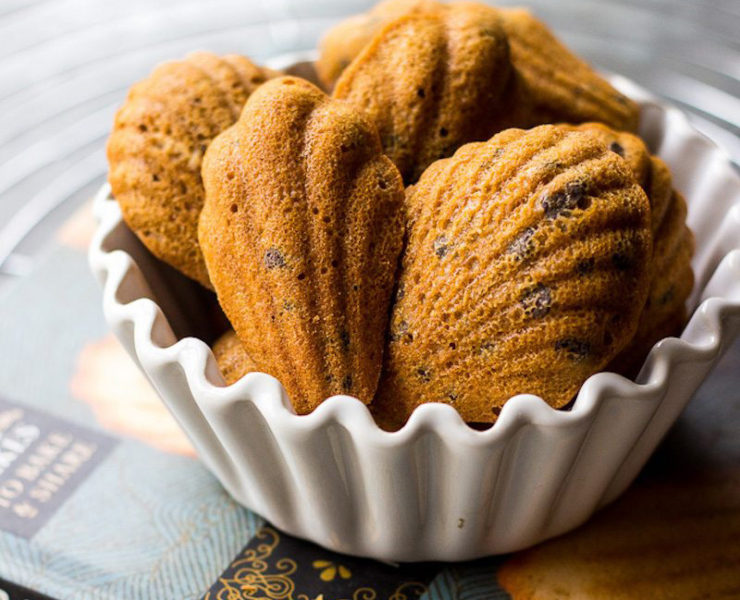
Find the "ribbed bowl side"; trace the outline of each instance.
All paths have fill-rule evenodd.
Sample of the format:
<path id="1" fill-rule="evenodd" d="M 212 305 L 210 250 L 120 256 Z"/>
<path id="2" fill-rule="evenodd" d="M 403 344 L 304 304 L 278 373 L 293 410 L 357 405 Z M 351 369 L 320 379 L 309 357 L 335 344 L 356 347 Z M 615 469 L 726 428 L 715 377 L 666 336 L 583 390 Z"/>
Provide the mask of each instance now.
<path id="1" fill-rule="evenodd" d="M 579 525 L 591 516 L 612 480 L 643 433 L 645 423 L 650 420 L 661 400 L 660 396 L 631 398 L 623 396 L 614 386 L 608 384 L 606 388 L 594 391 L 598 396 L 594 398 L 595 408 L 583 443 L 572 465 L 570 474 L 562 483 L 558 498 L 551 508 L 546 527 L 538 533 L 540 539 L 560 534 Z M 597 388 L 598 380 L 591 384 Z"/>

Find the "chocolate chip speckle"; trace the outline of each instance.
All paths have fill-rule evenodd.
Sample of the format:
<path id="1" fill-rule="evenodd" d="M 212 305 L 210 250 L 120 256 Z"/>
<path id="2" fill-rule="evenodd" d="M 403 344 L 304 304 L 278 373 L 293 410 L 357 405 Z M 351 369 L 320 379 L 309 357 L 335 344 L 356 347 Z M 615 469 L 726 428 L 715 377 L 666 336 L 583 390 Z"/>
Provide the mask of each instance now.
<path id="1" fill-rule="evenodd" d="M 555 350 L 561 352 L 565 352 L 566 357 L 573 362 L 579 362 L 587 358 L 591 351 L 590 344 L 586 341 L 573 338 L 563 338 L 555 342 Z"/>
<path id="2" fill-rule="evenodd" d="M 442 235 L 436 238 L 433 243 L 433 250 L 437 257 L 442 258 L 448 253 L 449 249 L 448 242 L 446 236 Z"/>
<path id="3" fill-rule="evenodd" d="M 429 369 L 425 367 L 420 367 L 416 369 L 416 373 L 420 380 L 425 383 L 429 382 L 431 379 L 431 373 Z"/>
<path id="4" fill-rule="evenodd" d="M 549 313 L 552 304 L 551 291 L 548 287 L 541 283 L 539 283 L 524 290 L 521 296 L 520 301 L 526 316 L 530 318 L 541 318 L 545 316 Z"/>
<path id="5" fill-rule="evenodd" d="M 534 250 L 535 246 L 533 239 L 535 231 L 534 227 L 528 227 L 520 232 L 515 239 L 511 242 L 507 248 L 507 253 L 514 255 L 517 260 L 522 260 L 528 257 Z"/>
<path id="6" fill-rule="evenodd" d="M 481 344 L 478 351 L 479 354 L 483 354 L 494 349 L 495 345 L 493 342 L 487 341 Z"/>
<path id="7" fill-rule="evenodd" d="M 350 336 L 348 332 L 346 330 L 342 329 L 340 332 L 340 339 L 342 347 L 345 351 L 349 349 L 350 341 Z"/>
<path id="8" fill-rule="evenodd" d="M 544 211 L 546 219 L 555 219 L 560 216 L 569 217 L 571 209 L 580 208 L 584 208 L 588 206 L 587 192 L 585 183 L 576 181 L 568 183 L 562 190 L 544 196 L 541 201 L 541 205 Z"/>
<path id="9" fill-rule="evenodd" d="M 396 327 L 391 330 L 390 339 L 392 342 L 399 341 L 408 331 L 408 324 L 404 319 L 398 323 Z"/>
<path id="10" fill-rule="evenodd" d="M 576 267 L 576 271 L 578 275 L 586 275 L 593 272 L 595 262 L 593 257 L 589 257 L 581 260 L 577 263 Z"/>
<path id="11" fill-rule="evenodd" d="M 609 149 L 613 152 L 617 154 L 622 157 L 624 157 L 624 149 L 622 145 L 615 141 L 610 144 Z"/>
<path id="12" fill-rule="evenodd" d="M 341 385 L 341 386 L 344 391 L 348 392 L 352 390 L 353 382 L 352 376 L 351 374 L 347 374 L 347 376 L 346 374 L 342 380 Z"/>
<path id="13" fill-rule="evenodd" d="M 265 252 L 264 259 L 264 263 L 267 269 L 281 268 L 285 267 L 285 260 L 283 255 L 278 249 L 274 248 L 270 248 Z"/>

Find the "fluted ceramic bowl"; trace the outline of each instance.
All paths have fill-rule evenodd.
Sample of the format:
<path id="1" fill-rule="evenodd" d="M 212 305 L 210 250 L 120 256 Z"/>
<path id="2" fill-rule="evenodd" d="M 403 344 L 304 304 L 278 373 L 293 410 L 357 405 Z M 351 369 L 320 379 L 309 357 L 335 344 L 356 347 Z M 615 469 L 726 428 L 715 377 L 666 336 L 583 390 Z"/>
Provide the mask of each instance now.
<path id="1" fill-rule="evenodd" d="M 574 528 L 625 490 L 740 329 L 740 181 L 724 153 L 690 126 L 684 115 L 623 78 L 612 77 L 613 85 L 642 104 L 640 135 L 672 169 L 675 186 L 687 197 L 689 222 L 698 243 L 693 262 L 697 283 L 689 301 L 691 317 L 680 338 L 663 339 L 652 350 L 635 382 L 605 371 L 586 380 L 570 410 L 554 410 L 538 397 L 520 394 L 507 402 L 493 428 L 479 432 L 468 427 L 450 405 L 420 405 L 402 430 L 390 434 L 379 429 L 365 406 L 349 396 L 327 398 L 312 414 L 297 417 L 281 384 L 268 374 L 253 373 L 226 387 L 209 346 L 218 329 L 212 322 L 213 300 L 208 294 L 149 255 L 125 225 L 106 185 L 94 202 L 99 226 L 90 250 L 90 263 L 103 289 L 103 308 L 111 327 L 190 438 L 203 461 L 235 499 L 285 531 L 337 551 L 392 561 L 459 560 L 517 550 Z"/>

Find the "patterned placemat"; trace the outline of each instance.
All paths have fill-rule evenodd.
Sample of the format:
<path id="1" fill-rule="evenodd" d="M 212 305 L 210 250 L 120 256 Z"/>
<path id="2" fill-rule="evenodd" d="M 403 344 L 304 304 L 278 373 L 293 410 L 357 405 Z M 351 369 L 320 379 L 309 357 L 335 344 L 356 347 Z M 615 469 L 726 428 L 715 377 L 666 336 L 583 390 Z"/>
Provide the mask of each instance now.
<path id="1" fill-rule="evenodd" d="M 62 228 L 33 273 L 5 291 L 0 304 L 0 565 L 0 598 L 34 598 L 7 582 L 56 598 L 150 600 L 167 598 L 237 600 L 257 598 L 308 600 L 351 599 L 374 600 L 590 597 L 594 598 L 646 598 L 659 588 L 670 598 L 740 597 L 740 395 L 740 344 L 736 344 L 708 380 L 636 483 L 625 496 L 575 532 L 522 553 L 461 564 L 391 565 L 339 555 L 281 533 L 235 503 L 197 460 L 189 444 L 146 381 L 108 331 L 101 314 L 100 293 L 89 272 L 84 253 L 93 226 L 87 205 Z"/>

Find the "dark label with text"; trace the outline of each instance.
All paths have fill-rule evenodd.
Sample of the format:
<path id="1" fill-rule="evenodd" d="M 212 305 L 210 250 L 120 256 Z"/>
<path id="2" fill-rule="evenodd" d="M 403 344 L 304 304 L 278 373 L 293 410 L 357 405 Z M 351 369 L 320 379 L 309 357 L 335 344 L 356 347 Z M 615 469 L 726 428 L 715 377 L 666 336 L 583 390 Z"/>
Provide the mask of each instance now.
<path id="1" fill-rule="evenodd" d="M 0 398 L 0 529 L 30 539 L 55 512 L 113 447 L 117 440 L 104 434 L 76 425 L 42 412 L 5 401 Z"/>

